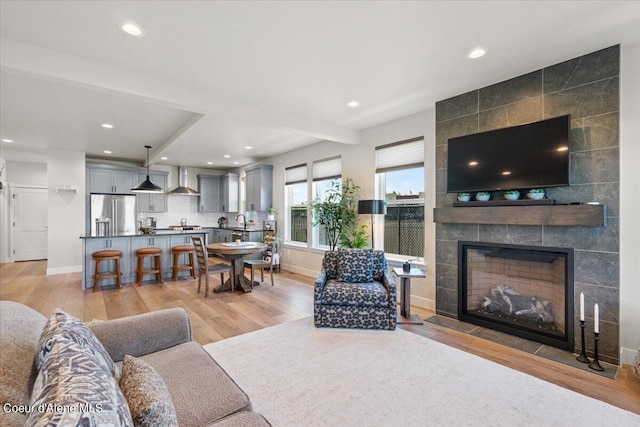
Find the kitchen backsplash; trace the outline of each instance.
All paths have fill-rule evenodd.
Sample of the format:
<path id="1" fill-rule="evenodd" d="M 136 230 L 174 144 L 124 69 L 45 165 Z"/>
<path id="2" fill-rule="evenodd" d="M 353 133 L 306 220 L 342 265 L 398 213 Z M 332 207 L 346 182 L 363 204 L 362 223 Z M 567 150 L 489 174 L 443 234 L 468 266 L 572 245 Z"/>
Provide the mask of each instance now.
<path id="1" fill-rule="evenodd" d="M 226 217 L 228 220 L 228 227 L 232 228 L 243 224 L 236 223 L 235 218 L 238 213 L 234 212 L 230 213 L 216 212 L 212 212 L 202 213 L 198 212 L 198 197 L 188 196 L 167 196 L 167 212 L 160 213 L 156 212 L 140 213 L 137 220 L 145 220 L 143 219 L 150 216 L 156 218 L 156 228 L 167 228 L 171 226 L 180 225 L 181 218 L 187 218 L 187 225 L 196 225 L 206 227 L 217 226 L 219 217 Z M 261 221 L 267 219 L 267 212 L 256 212 L 256 223 L 261 225 Z"/>

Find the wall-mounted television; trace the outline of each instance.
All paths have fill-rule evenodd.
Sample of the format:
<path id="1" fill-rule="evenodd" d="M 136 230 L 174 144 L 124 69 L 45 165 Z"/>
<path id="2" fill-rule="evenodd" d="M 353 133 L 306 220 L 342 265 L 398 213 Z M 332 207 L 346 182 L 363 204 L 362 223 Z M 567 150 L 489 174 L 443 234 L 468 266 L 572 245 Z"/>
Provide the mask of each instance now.
<path id="1" fill-rule="evenodd" d="M 569 145 L 570 115 L 567 115 L 531 123 L 448 139 L 447 184 L 447 192 L 451 193 L 567 186 L 570 178 Z"/>

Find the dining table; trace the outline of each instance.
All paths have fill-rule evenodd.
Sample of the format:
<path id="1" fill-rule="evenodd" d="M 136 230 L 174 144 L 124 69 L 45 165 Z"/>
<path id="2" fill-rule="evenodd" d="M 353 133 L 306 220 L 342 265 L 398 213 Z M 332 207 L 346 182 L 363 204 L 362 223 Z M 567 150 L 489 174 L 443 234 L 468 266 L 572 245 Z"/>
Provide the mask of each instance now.
<path id="1" fill-rule="evenodd" d="M 252 287 L 251 280 L 244 275 L 244 258 L 248 255 L 259 252 L 263 252 L 267 249 L 268 245 L 260 242 L 226 242 L 224 243 L 213 243 L 206 246 L 208 253 L 219 256 L 230 261 L 233 269 L 233 277 L 231 277 L 221 285 L 214 289 L 216 293 L 238 289 L 246 293 L 251 291 L 253 286 L 258 286 L 260 282 L 254 282 Z"/>

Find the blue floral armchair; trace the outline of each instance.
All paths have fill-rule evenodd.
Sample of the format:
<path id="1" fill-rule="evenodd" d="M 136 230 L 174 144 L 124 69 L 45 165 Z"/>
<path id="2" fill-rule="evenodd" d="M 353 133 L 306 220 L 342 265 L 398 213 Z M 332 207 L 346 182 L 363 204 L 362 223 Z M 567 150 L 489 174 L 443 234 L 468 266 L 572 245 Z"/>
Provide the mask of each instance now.
<path id="1" fill-rule="evenodd" d="M 321 271 L 315 283 L 314 302 L 314 321 L 316 327 L 330 327 L 395 330 L 397 309 L 396 284 L 388 270 L 387 261 L 383 251 L 370 249 L 340 249 L 336 251 L 325 252 Z"/>

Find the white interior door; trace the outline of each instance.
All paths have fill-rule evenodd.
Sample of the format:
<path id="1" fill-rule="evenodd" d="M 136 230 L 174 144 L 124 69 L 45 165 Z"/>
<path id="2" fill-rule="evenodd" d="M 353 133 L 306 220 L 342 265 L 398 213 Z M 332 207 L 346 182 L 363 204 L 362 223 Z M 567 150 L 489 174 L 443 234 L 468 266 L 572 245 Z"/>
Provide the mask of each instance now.
<path id="1" fill-rule="evenodd" d="M 47 259 L 47 233 L 48 213 L 47 188 L 17 187 L 13 189 L 14 224 L 14 261 L 21 261 Z"/>

